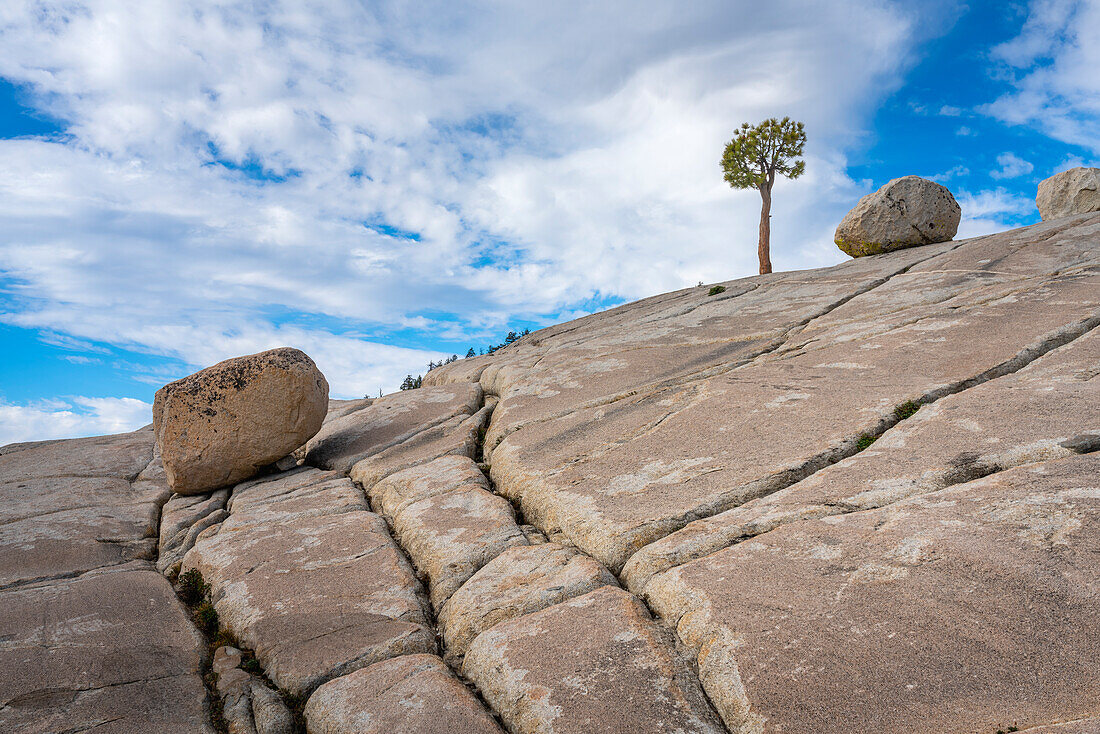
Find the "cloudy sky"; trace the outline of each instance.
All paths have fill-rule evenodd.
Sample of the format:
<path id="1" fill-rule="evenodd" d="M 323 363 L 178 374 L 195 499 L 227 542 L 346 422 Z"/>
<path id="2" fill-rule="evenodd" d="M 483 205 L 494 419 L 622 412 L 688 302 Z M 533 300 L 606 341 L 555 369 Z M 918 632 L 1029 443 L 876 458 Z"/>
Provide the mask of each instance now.
<path id="1" fill-rule="evenodd" d="M 945 183 L 963 205 L 962 237 L 1033 223 L 1035 184 L 1058 169 L 1100 161 L 1100 0 L 1011 2 L 788 1 L 472 2 L 203 2 L 199 0 L 6 0 L 0 7 L 0 442 L 122 431 L 148 422 L 152 394 L 164 382 L 231 356 L 283 345 L 299 346 L 317 360 L 339 398 L 394 391 L 404 374 L 423 372 L 427 361 L 498 342 L 509 329 L 535 328 L 662 291 L 754 273 L 759 194 L 728 189 L 717 165 L 725 142 L 739 123 L 787 114 L 807 124 L 806 176 L 776 184 L 772 255 L 777 271 L 826 266 L 846 258 L 830 241 L 836 223 L 858 198 L 894 177 L 916 173 Z"/>

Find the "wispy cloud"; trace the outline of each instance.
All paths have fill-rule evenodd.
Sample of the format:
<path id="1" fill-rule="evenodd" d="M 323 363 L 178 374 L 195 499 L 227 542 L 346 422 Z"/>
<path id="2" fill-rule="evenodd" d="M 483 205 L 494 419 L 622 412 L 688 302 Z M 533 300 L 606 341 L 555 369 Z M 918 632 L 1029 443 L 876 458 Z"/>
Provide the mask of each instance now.
<path id="1" fill-rule="evenodd" d="M 995 214 L 1019 215 L 1027 213 L 1034 209 L 1035 205 L 1033 200 L 1002 188 L 987 190 L 973 194 L 963 191 L 957 198 L 965 216 L 973 218 L 984 217 Z"/>
<path id="2" fill-rule="evenodd" d="M 39 333 L 38 338 L 42 343 L 73 351 L 103 354 L 109 353 L 109 350 L 85 340 L 75 338 L 70 335 L 47 331 Z"/>
<path id="3" fill-rule="evenodd" d="M 1034 165 L 1030 162 L 1021 158 L 1012 152 L 1006 152 L 997 156 L 996 161 L 1000 167 L 990 172 L 990 176 L 995 179 L 1004 179 L 1015 178 L 1030 173 L 1034 170 Z"/>
<path id="4" fill-rule="evenodd" d="M 960 164 L 946 171 L 928 176 L 932 180 L 937 181 L 941 183 L 945 183 L 953 179 L 968 176 L 970 172 L 969 168 Z"/>
<path id="5" fill-rule="evenodd" d="M 1034 200 L 1025 196 L 1010 191 L 1002 187 L 990 190 L 985 190 L 974 193 L 963 191 L 955 196 L 962 210 L 962 217 L 956 238 L 961 239 L 1006 230 L 1019 225 L 1021 219 L 1035 210 Z"/>
<path id="6" fill-rule="evenodd" d="M 1015 89 L 980 109 L 984 112 L 1007 123 L 1033 126 L 1055 139 L 1100 153 L 1100 56 L 1100 4 L 1094 0 L 1032 0 L 1026 21 L 1019 35 L 993 49 L 992 57 L 1003 64 Z"/>

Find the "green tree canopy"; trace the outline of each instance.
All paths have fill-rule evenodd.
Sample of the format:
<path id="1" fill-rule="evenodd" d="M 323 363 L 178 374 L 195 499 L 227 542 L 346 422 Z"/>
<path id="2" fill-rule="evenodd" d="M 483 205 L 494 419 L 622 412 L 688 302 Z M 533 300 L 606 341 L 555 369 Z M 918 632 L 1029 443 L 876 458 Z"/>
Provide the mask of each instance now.
<path id="1" fill-rule="evenodd" d="M 802 155 L 806 137 L 803 124 L 785 117 L 781 120 L 772 118 L 754 126 L 746 122 L 742 124 L 726 147 L 721 162 L 725 180 L 734 188 L 751 188 L 760 189 L 764 186 L 771 187 L 777 174 L 793 179 L 799 177 L 805 170 L 805 160 L 792 160 Z"/>

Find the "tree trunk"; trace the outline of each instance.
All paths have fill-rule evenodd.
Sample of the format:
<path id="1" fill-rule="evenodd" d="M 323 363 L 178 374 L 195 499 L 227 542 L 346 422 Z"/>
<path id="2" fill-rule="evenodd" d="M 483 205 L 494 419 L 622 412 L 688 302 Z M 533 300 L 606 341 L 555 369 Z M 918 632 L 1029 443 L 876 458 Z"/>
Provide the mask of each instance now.
<path id="1" fill-rule="evenodd" d="M 759 232 L 758 254 L 759 258 L 759 271 L 761 275 L 773 272 L 770 258 L 770 223 L 771 185 L 765 184 L 760 187 L 760 192 L 762 199 L 762 205 Z"/>

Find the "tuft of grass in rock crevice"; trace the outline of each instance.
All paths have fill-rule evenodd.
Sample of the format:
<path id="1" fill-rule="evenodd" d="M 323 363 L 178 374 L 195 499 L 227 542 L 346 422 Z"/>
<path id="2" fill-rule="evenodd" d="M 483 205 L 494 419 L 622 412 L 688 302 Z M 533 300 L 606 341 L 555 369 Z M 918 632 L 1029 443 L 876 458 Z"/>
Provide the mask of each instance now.
<path id="1" fill-rule="evenodd" d="M 280 695 L 293 717 L 295 734 L 305 734 L 304 707 L 308 696 L 300 696 L 283 692 L 267 678 L 261 665 L 252 650 L 243 647 L 230 629 L 221 627 L 219 618 L 210 598 L 210 586 L 196 568 L 178 575 L 175 580 L 177 597 L 188 607 L 192 621 L 203 636 L 207 647 L 202 670 L 203 683 L 207 689 L 211 710 L 211 722 L 217 734 L 229 734 L 228 724 L 224 718 L 222 698 L 217 691 L 217 675 L 211 668 L 215 651 L 220 647 L 229 646 L 240 650 L 242 657 L 240 668 L 258 678 L 266 685 Z"/>
<path id="2" fill-rule="evenodd" d="M 856 448 L 857 452 L 861 452 L 869 447 L 877 440 L 878 436 L 865 433 L 859 437 L 856 443 Z"/>
<path id="3" fill-rule="evenodd" d="M 920 408 L 920 404 L 912 400 L 908 400 L 905 402 L 900 404 L 894 408 L 894 417 L 900 422 L 913 416 Z"/>
<path id="4" fill-rule="evenodd" d="M 922 405 L 914 400 L 908 400 L 894 407 L 893 411 L 894 423 L 886 428 L 886 430 L 916 414 Z M 857 438 L 856 447 L 856 453 L 861 452 L 871 446 L 880 437 L 881 433 L 877 434 L 873 433 L 864 433 Z"/>
<path id="5" fill-rule="evenodd" d="M 212 669 L 213 652 L 223 644 L 228 634 L 219 630 L 218 617 L 210 601 L 210 587 L 198 569 L 191 569 L 175 577 L 174 581 L 176 594 L 180 600 L 188 609 L 192 622 L 202 635 L 207 647 L 202 664 L 202 679 L 207 691 L 207 699 L 210 705 L 211 724 L 218 734 L 229 734 L 228 725 L 224 717 L 222 700 L 216 689 L 217 676 Z"/>
<path id="6" fill-rule="evenodd" d="M 726 287 L 721 285 L 716 285 L 709 289 L 708 294 L 710 296 L 717 295 L 722 293 L 726 291 Z"/>
<path id="7" fill-rule="evenodd" d="M 210 586 L 205 582 L 201 572 L 196 569 L 191 569 L 177 577 L 176 582 L 176 592 L 182 602 L 189 607 L 193 607 L 209 598 Z"/>

